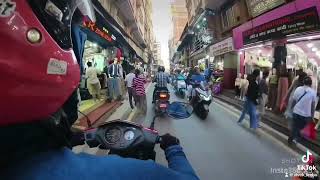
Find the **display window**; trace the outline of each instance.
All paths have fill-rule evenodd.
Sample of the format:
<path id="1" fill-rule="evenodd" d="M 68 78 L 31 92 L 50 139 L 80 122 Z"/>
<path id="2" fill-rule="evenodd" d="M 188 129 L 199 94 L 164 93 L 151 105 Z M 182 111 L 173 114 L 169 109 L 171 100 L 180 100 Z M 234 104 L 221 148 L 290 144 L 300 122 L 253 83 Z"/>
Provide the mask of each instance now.
<path id="1" fill-rule="evenodd" d="M 308 36 L 291 39 L 289 38 L 279 43 L 278 41 L 270 42 L 245 48 L 239 51 L 239 54 L 244 56 L 244 61 L 242 65 L 243 70 L 242 76 L 246 76 L 252 73 L 254 69 L 261 69 L 261 76 L 263 71 L 269 71 L 269 76 L 267 80 L 269 88 L 269 97 L 267 105 L 266 103 L 266 108 L 276 113 L 280 113 L 286 116 L 286 109 L 281 107 L 286 96 L 290 97 L 291 93 L 289 90 L 291 86 L 294 86 L 294 82 L 302 71 L 312 78 L 312 87 L 317 93 L 319 95 L 318 87 L 319 87 L 320 70 L 319 66 L 320 60 L 320 35 L 311 35 L 313 36 Z M 315 119 L 320 119 L 319 107 L 315 115 Z M 285 56 L 282 60 L 281 56 Z"/>

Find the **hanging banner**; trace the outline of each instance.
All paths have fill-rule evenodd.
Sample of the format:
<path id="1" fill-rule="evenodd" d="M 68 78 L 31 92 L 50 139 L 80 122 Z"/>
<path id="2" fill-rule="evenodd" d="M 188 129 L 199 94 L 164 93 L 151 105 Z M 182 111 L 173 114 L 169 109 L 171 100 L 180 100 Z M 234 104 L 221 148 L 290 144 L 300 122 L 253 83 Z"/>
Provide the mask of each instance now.
<path id="1" fill-rule="evenodd" d="M 286 37 L 288 35 L 307 32 L 312 31 L 320 30 L 320 25 L 318 13 L 316 7 L 312 7 L 286 16 L 285 16 L 264 24 L 243 32 L 242 36 L 243 36 L 244 45 L 266 40 L 279 39 Z"/>
<path id="2" fill-rule="evenodd" d="M 228 38 L 222 41 L 212 45 L 211 47 L 210 45 L 210 51 L 214 57 L 215 56 L 221 55 L 234 50 L 233 41 L 232 37 Z"/>
<path id="3" fill-rule="evenodd" d="M 248 9 L 251 16 L 254 17 L 255 17 L 276 7 L 280 5 L 285 3 L 285 0 L 246 0 Z"/>

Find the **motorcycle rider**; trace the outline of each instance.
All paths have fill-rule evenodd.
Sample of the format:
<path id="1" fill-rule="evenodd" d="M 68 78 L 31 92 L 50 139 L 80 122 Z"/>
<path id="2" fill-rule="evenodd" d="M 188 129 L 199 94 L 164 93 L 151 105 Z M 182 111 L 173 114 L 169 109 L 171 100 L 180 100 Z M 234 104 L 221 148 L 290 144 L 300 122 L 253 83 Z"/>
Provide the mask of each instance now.
<path id="1" fill-rule="evenodd" d="M 195 66 L 194 69 L 194 73 L 191 77 L 191 84 L 195 85 L 199 85 L 204 89 L 206 81 L 205 76 L 200 72 L 200 68 L 197 66 Z M 196 96 L 195 90 L 193 87 L 191 91 L 191 96 L 189 97 L 190 103 L 190 104 L 194 104 L 193 103 L 195 99 L 195 94 Z"/>
<path id="2" fill-rule="evenodd" d="M 183 74 L 181 69 L 177 69 L 177 74 L 176 79 L 179 80 L 185 80 L 186 79 L 184 75 L 185 74 Z"/>
<path id="3" fill-rule="evenodd" d="M 155 101 L 156 96 L 155 98 L 155 96 L 156 92 L 161 90 L 168 91 L 167 84 L 170 83 L 169 75 L 166 73 L 165 72 L 165 68 L 163 66 L 159 66 L 158 69 L 158 73 L 156 74 L 154 79 L 153 82 L 156 82 L 155 88 L 153 92 L 153 99 L 152 103 L 156 102 Z"/>

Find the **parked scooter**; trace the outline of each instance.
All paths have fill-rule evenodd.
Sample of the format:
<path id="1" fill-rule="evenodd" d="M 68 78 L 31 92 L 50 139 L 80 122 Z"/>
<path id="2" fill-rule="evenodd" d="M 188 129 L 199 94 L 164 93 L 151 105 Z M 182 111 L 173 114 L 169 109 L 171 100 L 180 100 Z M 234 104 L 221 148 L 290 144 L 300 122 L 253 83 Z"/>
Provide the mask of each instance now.
<path id="1" fill-rule="evenodd" d="M 133 158 L 143 160 L 155 160 L 156 154 L 154 150 L 155 145 L 161 142 L 161 137 L 158 133 L 154 128 L 155 120 L 157 116 L 155 116 L 149 128 L 133 123 L 132 122 L 116 120 L 108 122 L 102 125 L 97 128 L 86 130 L 80 141 L 85 141 L 91 148 L 96 147 L 109 150 L 109 154 L 116 154 L 123 157 Z M 169 111 L 168 115 L 173 118 L 177 119 L 181 119 L 190 117 L 192 113 L 192 108 L 183 103 L 175 102 L 169 105 L 172 106 L 171 111 Z"/>
<path id="2" fill-rule="evenodd" d="M 209 107 L 212 101 L 212 97 L 208 90 L 206 90 L 199 85 L 193 85 L 193 90 L 192 88 L 193 93 L 195 93 L 193 98 L 194 98 L 191 105 L 192 105 L 195 113 L 203 120 L 207 118 L 209 111 Z M 190 99 L 192 99 L 191 97 Z"/>

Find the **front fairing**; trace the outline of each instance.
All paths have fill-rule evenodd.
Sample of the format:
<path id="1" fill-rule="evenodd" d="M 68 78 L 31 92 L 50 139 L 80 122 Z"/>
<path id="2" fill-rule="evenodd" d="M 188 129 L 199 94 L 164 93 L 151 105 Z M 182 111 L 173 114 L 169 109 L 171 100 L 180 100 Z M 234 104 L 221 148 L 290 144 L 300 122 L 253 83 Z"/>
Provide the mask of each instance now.
<path id="1" fill-rule="evenodd" d="M 78 63 L 73 51 L 71 48 L 63 49 L 47 31 L 36 16 L 27 1 L 16 1 L 16 8 L 10 16 L 0 18 L 0 39 L 2 43 L 0 43 L 0 78 L 3 86 L 0 90 L 0 120 L 0 125 L 19 123 L 46 118 L 51 114 L 57 111 L 65 102 L 71 94 L 78 86 L 80 78 L 80 72 Z M 26 38 L 26 34 L 29 28 L 36 28 L 41 32 L 42 38 L 41 43 L 31 44 Z M 61 69 L 62 65 L 67 65 Z"/>

